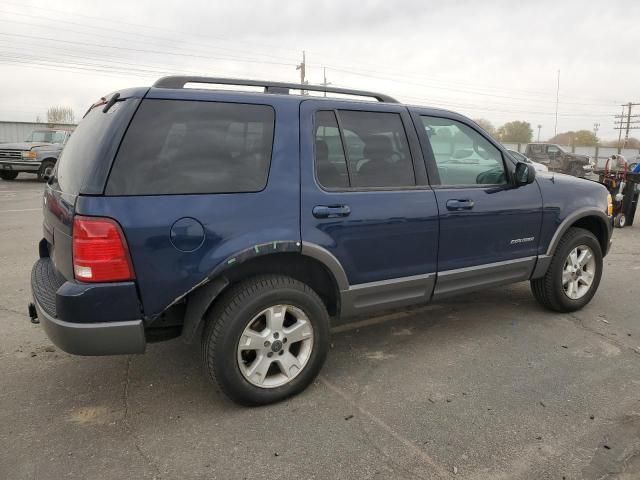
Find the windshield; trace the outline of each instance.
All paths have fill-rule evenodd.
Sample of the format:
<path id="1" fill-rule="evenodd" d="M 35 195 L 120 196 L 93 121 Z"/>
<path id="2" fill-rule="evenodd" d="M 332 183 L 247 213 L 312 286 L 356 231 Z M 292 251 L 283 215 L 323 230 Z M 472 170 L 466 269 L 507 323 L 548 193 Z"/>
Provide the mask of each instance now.
<path id="1" fill-rule="evenodd" d="M 37 130 L 33 131 L 26 141 L 29 142 L 39 142 L 48 143 L 63 144 L 65 137 L 65 131 L 47 130 Z"/>

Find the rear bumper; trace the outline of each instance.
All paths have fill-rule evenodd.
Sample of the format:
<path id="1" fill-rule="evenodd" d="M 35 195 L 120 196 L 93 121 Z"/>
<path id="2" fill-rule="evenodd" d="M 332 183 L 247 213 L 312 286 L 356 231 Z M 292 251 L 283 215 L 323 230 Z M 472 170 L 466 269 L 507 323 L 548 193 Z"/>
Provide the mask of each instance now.
<path id="1" fill-rule="evenodd" d="M 47 313 L 34 297 L 38 318 L 47 335 L 56 346 L 67 353 L 91 356 L 144 353 L 146 344 L 143 324 L 141 320 L 117 322 L 83 323 L 73 323 L 55 318 Z"/>
<path id="2" fill-rule="evenodd" d="M 58 273 L 49 258 L 40 258 L 34 266 L 31 277 L 31 284 L 36 312 L 39 320 L 48 336 L 57 347 L 71 354 L 92 356 L 143 353 L 146 345 L 144 326 L 139 308 L 134 284 L 130 282 L 107 284 L 83 284 L 67 281 Z"/>
<path id="3" fill-rule="evenodd" d="M 5 170 L 21 172 L 38 172 L 41 166 L 41 162 L 37 161 L 29 161 L 7 160 L 0 160 L 0 171 Z"/>

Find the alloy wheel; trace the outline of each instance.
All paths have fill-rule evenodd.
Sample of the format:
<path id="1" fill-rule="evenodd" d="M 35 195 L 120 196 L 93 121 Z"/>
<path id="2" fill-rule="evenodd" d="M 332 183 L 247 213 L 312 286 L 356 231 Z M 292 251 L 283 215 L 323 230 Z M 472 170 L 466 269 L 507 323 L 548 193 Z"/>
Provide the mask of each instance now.
<path id="1" fill-rule="evenodd" d="M 577 300 L 583 297 L 589 290 L 593 282 L 596 272 L 596 262 L 594 254 L 591 248 L 585 245 L 580 245 L 572 249 L 565 261 L 562 273 L 562 282 L 563 290 L 566 296 L 573 300 Z"/>
<path id="2" fill-rule="evenodd" d="M 237 348 L 237 361 L 241 373 L 246 380 L 253 385 L 262 388 L 275 388 L 286 384 L 293 380 L 305 367 L 311 355 L 314 334 L 312 325 L 307 316 L 301 309 L 290 305 L 279 304 L 264 309 L 250 320 L 240 337 Z"/>

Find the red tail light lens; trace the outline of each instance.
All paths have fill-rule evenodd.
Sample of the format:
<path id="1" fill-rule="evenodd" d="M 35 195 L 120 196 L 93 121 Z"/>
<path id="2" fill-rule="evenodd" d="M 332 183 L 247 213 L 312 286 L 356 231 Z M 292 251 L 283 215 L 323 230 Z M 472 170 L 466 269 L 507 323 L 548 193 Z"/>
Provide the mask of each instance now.
<path id="1" fill-rule="evenodd" d="M 110 282 L 131 280 L 135 278 L 126 241 L 119 225 L 112 219 L 104 218 L 75 216 L 73 230 L 73 261 L 75 278 L 80 281 L 87 282 Z"/>

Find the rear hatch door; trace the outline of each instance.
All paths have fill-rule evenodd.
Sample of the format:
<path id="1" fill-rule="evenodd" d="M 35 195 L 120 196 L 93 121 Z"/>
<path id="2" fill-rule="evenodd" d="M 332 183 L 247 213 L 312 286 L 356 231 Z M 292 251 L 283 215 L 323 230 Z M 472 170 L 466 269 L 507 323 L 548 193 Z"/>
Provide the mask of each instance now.
<path id="1" fill-rule="evenodd" d="M 73 133 L 66 144 L 58 161 L 54 174 L 45 187 L 43 202 L 43 226 L 46 249 L 56 268 L 67 279 L 73 279 L 72 242 L 73 219 L 75 212 L 77 198 L 80 194 L 99 195 L 103 193 L 107 176 L 121 139 L 147 88 L 123 91 L 108 96 L 92 106 Z M 117 100 L 105 111 L 113 95 L 118 95 Z"/>

